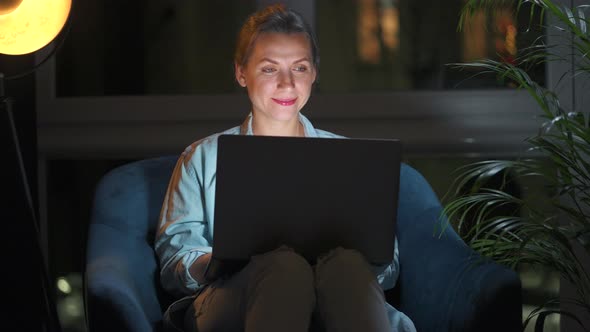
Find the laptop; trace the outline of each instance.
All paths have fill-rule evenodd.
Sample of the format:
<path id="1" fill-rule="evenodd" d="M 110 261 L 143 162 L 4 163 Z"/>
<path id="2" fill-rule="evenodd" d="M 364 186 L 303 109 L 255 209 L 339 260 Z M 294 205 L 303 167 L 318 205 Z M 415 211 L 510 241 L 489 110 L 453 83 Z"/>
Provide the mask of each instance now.
<path id="1" fill-rule="evenodd" d="M 283 245 L 289 246 L 313 264 L 319 256 L 336 247 L 349 248 L 359 250 L 371 264 L 378 265 L 390 264 L 393 260 L 401 159 L 401 141 L 394 139 L 316 138 L 231 135 L 221 135 L 218 139 L 218 145 L 212 257 L 204 276 L 209 281 L 234 273 L 243 267 L 252 256 L 273 250 Z"/>

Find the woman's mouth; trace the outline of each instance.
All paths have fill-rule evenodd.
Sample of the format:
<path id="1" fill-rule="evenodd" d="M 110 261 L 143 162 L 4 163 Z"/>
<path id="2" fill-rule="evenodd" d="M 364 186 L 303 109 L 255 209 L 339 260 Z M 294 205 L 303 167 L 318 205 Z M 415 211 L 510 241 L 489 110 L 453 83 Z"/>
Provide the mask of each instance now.
<path id="1" fill-rule="evenodd" d="M 278 104 L 284 106 L 290 106 L 294 104 L 297 99 L 298 98 L 288 99 L 282 99 L 272 98 L 273 101 Z"/>

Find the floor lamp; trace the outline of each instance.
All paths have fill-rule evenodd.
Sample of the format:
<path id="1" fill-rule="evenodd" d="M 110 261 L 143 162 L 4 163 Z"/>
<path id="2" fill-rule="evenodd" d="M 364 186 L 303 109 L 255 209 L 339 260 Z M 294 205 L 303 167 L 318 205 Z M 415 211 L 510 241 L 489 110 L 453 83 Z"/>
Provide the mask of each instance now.
<path id="1" fill-rule="evenodd" d="M 0 5 L 0 53 L 9 56 L 20 56 L 36 52 L 48 46 L 61 32 L 67 21 L 72 4 L 70 0 L 1 0 Z M 36 65 L 26 71 L 10 76 L 0 72 L 0 106 L 6 116 L 9 129 L 1 128 L 8 131 L 15 151 L 19 181 L 23 188 L 29 220 L 33 225 L 35 243 L 41 262 L 41 281 L 43 293 L 43 303 L 47 315 L 44 327 L 44 331 L 61 331 L 59 320 L 52 293 L 52 285 L 47 264 L 43 253 L 36 210 L 31 192 L 30 184 L 27 177 L 12 106 L 13 100 L 5 94 L 5 83 L 11 79 L 22 77 L 32 73 L 54 53 L 57 47 Z"/>

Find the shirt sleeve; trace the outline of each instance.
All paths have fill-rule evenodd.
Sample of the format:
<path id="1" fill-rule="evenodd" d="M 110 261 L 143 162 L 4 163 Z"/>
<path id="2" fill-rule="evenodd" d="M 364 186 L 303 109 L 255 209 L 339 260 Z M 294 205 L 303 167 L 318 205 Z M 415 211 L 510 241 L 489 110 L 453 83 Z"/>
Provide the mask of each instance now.
<path id="1" fill-rule="evenodd" d="M 200 286 L 196 280 L 192 278 L 189 272 L 190 267 L 198 257 L 212 251 L 211 245 L 207 238 L 208 227 L 205 218 L 203 182 L 203 170 L 198 168 L 204 164 L 198 160 L 203 159 L 202 152 L 197 145 L 193 150 L 189 149 L 182 154 L 175 167 L 170 180 L 160 215 L 159 226 L 155 241 L 155 250 L 160 263 L 160 275 L 162 286 L 171 293 L 177 295 L 186 295 L 194 293 Z"/>
<path id="2" fill-rule="evenodd" d="M 399 255 L 397 238 L 396 236 L 394 244 L 394 259 L 392 263 L 388 265 L 384 266 L 377 267 L 373 267 L 374 272 L 377 276 L 377 279 L 383 290 L 393 289 L 396 284 L 399 276 Z"/>

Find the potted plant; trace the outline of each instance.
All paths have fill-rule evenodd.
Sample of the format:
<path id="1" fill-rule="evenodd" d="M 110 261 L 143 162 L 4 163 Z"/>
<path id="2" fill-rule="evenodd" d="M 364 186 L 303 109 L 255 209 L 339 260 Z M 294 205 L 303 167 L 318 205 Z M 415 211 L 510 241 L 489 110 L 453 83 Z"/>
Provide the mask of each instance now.
<path id="1" fill-rule="evenodd" d="M 545 120 L 537 135 L 527 139 L 530 146 L 524 157 L 513 160 L 486 160 L 461 167 L 451 190 L 451 199 L 446 199 L 444 212 L 468 244 L 484 256 L 516 269 L 523 264 L 542 267 L 557 272 L 563 280 L 576 286 L 576 295 L 568 299 L 554 298 L 536 308 L 524 321 L 524 328 L 537 316 L 537 329 L 542 329 L 544 318 L 551 314 L 567 315 L 582 325 L 583 316 L 590 317 L 590 272 L 576 253 L 590 254 L 590 132 L 589 121 L 590 105 L 577 105 L 576 110 L 563 108 L 555 91 L 536 82 L 527 74 L 527 69 L 547 61 L 565 61 L 572 70 L 565 75 L 590 75 L 590 5 L 565 7 L 550 0 L 516 0 L 518 10 L 530 5 L 531 17 L 535 14 L 555 19 L 556 24 L 547 24 L 548 18 L 542 21 L 548 33 L 560 33 L 566 38 L 556 38 L 557 44 L 547 44 L 541 39 L 537 40 L 512 61 L 486 59 L 470 63 L 456 64 L 461 68 L 475 68 L 496 74 L 498 78 L 526 90 L 539 106 L 540 114 Z M 508 190 L 514 181 L 530 177 L 538 179 L 551 188 L 550 195 L 522 198 Z M 463 27 L 476 10 L 491 9 L 508 1 L 492 0 L 468 0 L 461 13 L 459 27 Z M 490 179 L 495 179 L 495 186 L 490 185 Z"/>

